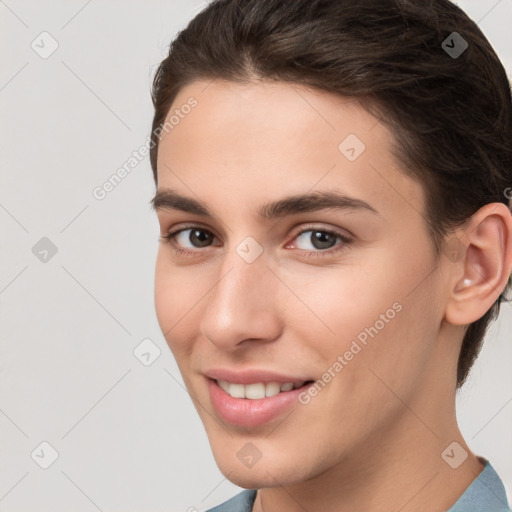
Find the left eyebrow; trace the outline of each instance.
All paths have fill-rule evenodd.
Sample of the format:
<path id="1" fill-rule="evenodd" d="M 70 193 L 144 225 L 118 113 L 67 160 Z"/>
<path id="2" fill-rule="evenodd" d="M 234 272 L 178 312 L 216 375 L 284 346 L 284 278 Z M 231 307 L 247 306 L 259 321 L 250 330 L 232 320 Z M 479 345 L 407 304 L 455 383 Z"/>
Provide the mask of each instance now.
<path id="1" fill-rule="evenodd" d="M 318 191 L 310 193 L 290 196 L 274 201 L 263 204 L 258 211 L 259 217 L 263 219 L 272 219 L 300 213 L 330 209 L 350 211 L 364 210 L 380 215 L 378 211 L 366 202 L 360 199 L 351 197 L 332 191 Z M 213 219 L 215 216 L 205 204 L 193 198 L 184 196 L 171 189 L 166 188 L 158 191 L 150 202 L 154 211 L 174 209 Z"/>

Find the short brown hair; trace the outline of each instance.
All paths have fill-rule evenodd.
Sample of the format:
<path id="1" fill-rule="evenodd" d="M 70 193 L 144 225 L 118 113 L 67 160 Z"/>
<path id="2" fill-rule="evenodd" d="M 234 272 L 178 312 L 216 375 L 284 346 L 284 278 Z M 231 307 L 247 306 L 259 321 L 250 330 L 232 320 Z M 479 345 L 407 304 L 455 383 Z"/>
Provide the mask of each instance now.
<path id="1" fill-rule="evenodd" d="M 436 259 L 441 255 L 451 229 L 464 225 L 479 208 L 493 201 L 508 205 L 512 182 L 512 106 L 510 85 L 505 70 L 492 47 L 477 25 L 457 6 L 446 0 L 214 0 L 190 21 L 171 43 L 168 55 L 160 64 L 154 78 L 152 96 L 155 112 L 152 129 L 151 167 L 157 184 L 157 158 L 159 137 L 154 131 L 162 125 L 179 90 L 198 79 L 218 79 L 241 83 L 262 79 L 298 84 L 333 93 L 357 98 L 361 105 L 388 125 L 394 138 L 393 151 L 404 171 L 422 184 L 426 199 L 425 225 L 431 237 Z M 500 305 L 512 285 L 511 278 L 491 308 L 479 319 L 469 325 L 463 339 L 457 373 L 457 388 L 463 384 L 480 350 L 488 325 L 498 316 Z M 463 51 L 458 55 L 448 52 L 455 46 L 454 37 Z"/>

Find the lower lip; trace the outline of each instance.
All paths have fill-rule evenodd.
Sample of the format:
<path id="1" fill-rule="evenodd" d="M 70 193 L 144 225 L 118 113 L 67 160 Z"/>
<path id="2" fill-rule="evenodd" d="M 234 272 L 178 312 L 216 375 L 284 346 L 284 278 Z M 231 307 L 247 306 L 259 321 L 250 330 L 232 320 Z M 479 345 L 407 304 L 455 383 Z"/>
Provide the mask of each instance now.
<path id="1" fill-rule="evenodd" d="M 232 397 L 219 386 L 216 380 L 208 378 L 208 386 L 211 400 L 217 412 L 222 419 L 231 424 L 243 427 L 254 427 L 265 424 L 278 416 L 293 404 L 298 401 L 298 396 L 308 388 L 313 383 L 309 383 L 302 387 L 285 392 L 281 392 L 273 396 L 260 399 L 245 399 Z"/>

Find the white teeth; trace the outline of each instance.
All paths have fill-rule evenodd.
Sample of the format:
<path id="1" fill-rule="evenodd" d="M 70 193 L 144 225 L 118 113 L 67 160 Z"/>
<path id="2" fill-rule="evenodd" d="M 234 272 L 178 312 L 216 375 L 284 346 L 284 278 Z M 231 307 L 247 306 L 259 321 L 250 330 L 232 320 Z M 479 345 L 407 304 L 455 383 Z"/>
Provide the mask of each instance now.
<path id="1" fill-rule="evenodd" d="M 268 383 L 265 387 L 265 396 L 268 397 L 274 396 L 278 394 L 282 390 L 280 384 L 276 382 L 270 382 L 272 383 Z"/>
<path id="2" fill-rule="evenodd" d="M 265 397 L 265 385 L 262 383 L 253 383 L 255 384 L 251 384 L 245 385 L 245 398 L 254 399 L 260 399 Z"/>
<path id="3" fill-rule="evenodd" d="M 242 384 L 229 384 L 229 389 L 228 393 L 232 396 L 236 398 L 245 398 L 245 386 Z"/>
<path id="4" fill-rule="evenodd" d="M 230 386 L 228 382 L 223 380 L 217 380 L 217 382 L 222 389 L 227 393 L 229 393 L 229 388 Z"/>
<path id="5" fill-rule="evenodd" d="M 301 386 L 305 383 L 302 381 L 285 383 L 271 382 L 266 384 L 262 383 L 254 383 L 246 385 L 232 383 L 222 380 L 217 380 L 217 382 L 222 389 L 231 396 L 236 398 L 257 399 L 261 399 L 274 396 L 283 391 L 288 391 Z"/>

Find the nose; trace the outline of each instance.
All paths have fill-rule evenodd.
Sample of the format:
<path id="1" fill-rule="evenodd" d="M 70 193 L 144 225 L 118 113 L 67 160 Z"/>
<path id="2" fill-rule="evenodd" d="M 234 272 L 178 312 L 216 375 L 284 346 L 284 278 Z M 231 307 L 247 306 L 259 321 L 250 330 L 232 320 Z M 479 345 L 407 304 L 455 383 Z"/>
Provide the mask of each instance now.
<path id="1" fill-rule="evenodd" d="M 247 263 L 233 249 L 231 254 L 224 259 L 217 281 L 210 292 L 205 298 L 207 304 L 200 322 L 200 332 L 222 351 L 237 351 L 241 345 L 250 340 L 269 341 L 276 339 L 279 335 L 281 325 L 279 297 L 279 281 L 271 270 L 267 267 L 267 263 L 263 253 L 253 263 Z"/>

